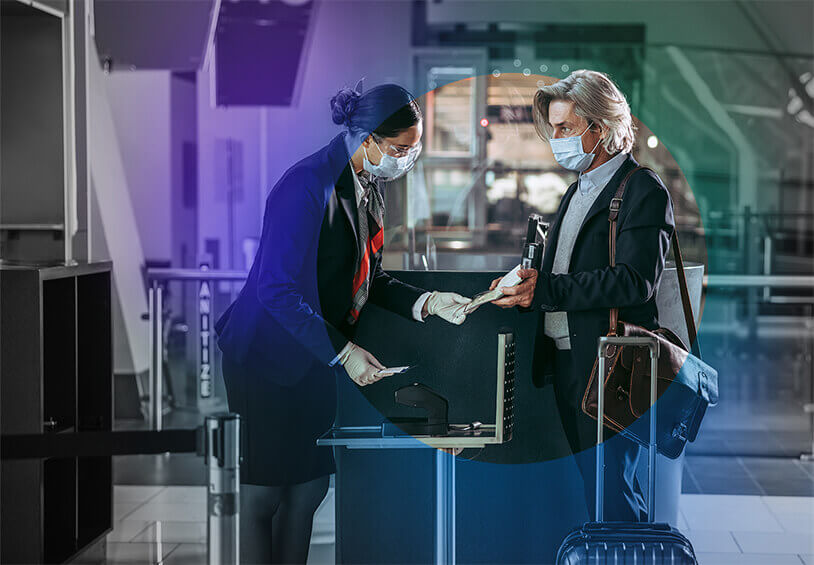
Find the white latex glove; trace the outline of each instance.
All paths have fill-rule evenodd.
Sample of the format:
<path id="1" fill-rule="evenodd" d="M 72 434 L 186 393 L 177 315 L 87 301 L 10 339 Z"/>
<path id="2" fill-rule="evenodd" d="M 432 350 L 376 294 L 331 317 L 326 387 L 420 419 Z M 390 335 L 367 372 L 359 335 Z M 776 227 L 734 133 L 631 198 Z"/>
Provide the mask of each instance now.
<path id="1" fill-rule="evenodd" d="M 373 355 L 364 349 L 350 342 L 348 347 L 339 360 L 352 380 L 358 385 L 363 386 L 373 383 L 386 376 L 390 376 L 390 373 L 376 373 L 385 368 Z"/>
<path id="2" fill-rule="evenodd" d="M 452 292 L 444 292 L 434 291 L 427 300 L 427 311 L 429 315 L 436 315 L 448 322 L 457 325 L 462 324 L 466 318 L 464 311 L 466 306 L 473 300 Z"/>

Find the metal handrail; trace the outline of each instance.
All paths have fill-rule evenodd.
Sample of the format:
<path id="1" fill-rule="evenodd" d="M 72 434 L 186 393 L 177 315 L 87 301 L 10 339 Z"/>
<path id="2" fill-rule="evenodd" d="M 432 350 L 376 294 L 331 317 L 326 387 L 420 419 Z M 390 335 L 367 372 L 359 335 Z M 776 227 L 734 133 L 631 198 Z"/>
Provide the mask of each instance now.
<path id="1" fill-rule="evenodd" d="M 204 270 L 185 268 L 148 268 L 146 272 L 148 282 L 177 280 L 182 281 L 186 280 L 197 281 L 236 281 L 245 280 L 249 273 L 246 271 L 230 270 Z"/>
<path id="2" fill-rule="evenodd" d="M 752 275 L 723 274 L 719 275 L 705 275 L 703 284 L 704 288 L 738 288 L 761 287 L 788 288 L 814 288 L 814 275 Z M 206 270 L 174 268 L 151 268 L 146 270 L 147 282 L 168 281 L 241 281 L 246 279 L 249 273 L 245 271 L 231 270 Z"/>
<path id="3" fill-rule="evenodd" d="M 769 287 L 778 288 L 810 288 L 814 289 L 814 275 L 735 275 L 726 274 L 722 275 L 705 275 L 703 284 L 705 288 L 718 287 L 731 288 Z"/>
<path id="4" fill-rule="evenodd" d="M 242 281 L 248 277 L 248 272 L 232 270 L 208 270 L 184 268 L 147 268 L 145 274 L 148 286 L 148 313 L 147 318 L 150 332 L 149 343 L 149 369 L 148 373 L 149 403 L 148 412 L 152 430 L 160 431 L 163 427 L 163 297 L 164 289 L 160 283 L 171 281 Z"/>
<path id="5" fill-rule="evenodd" d="M 162 402 L 163 322 L 162 317 L 163 289 L 159 282 L 168 281 L 242 281 L 248 277 L 248 272 L 232 270 L 209 270 L 166 268 L 151 268 L 146 270 L 146 278 L 150 287 L 148 315 L 150 331 L 150 412 L 152 428 L 156 430 L 162 430 Z M 814 275 L 739 275 L 723 274 L 721 275 L 705 275 L 703 281 L 703 289 L 718 288 L 805 288 L 814 289 Z M 812 453 L 814 453 L 814 398 L 803 407 L 805 411 L 812 414 Z M 810 303 L 810 298 L 800 297 L 800 303 Z M 770 301 L 775 302 L 783 297 L 770 296 Z M 803 458 L 814 459 L 813 454 L 802 454 Z M 788 302 L 793 304 L 793 297 L 787 297 Z"/>

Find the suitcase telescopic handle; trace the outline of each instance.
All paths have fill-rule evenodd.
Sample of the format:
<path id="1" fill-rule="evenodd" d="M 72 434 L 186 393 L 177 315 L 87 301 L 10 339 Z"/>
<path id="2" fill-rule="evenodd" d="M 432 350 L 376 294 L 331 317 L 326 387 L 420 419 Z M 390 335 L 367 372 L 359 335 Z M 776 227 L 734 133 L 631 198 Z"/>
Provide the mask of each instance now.
<path id="1" fill-rule="evenodd" d="M 612 345 L 625 346 L 647 346 L 651 356 L 650 397 L 650 419 L 648 449 L 648 479 L 647 514 L 648 522 L 655 522 L 655 484 L 656 472 L 655 468 L 657 451 L 656 447 L 656 411 L 655 407 L 657 392 L 657 377 L 659 349 L 659 343 L 656 338 L 632 336 L 601 336 L 598 341 L 598 365 L 597 370 L 598 380 L 597 434 L 596 463 L 597 467 L 596 478 L 595 506 L 595 518 L 597 522 L 602 522 L 604 518 L 604 416 L 604 392 L 606 348 Z"/>

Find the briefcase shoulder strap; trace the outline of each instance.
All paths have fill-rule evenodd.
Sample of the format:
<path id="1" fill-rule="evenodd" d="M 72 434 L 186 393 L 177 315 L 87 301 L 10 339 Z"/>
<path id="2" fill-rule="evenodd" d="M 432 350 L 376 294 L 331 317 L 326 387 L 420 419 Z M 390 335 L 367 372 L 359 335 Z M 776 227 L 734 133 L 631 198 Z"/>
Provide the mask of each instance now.
<path id="1" fill-rule="evenodd" d="M 692 353 L 700 358 L 697 342 L 697 331 L 691 305 L 680 247 L 676 230 L 674 229 L 672 236 L 672 245 L 679 285 L 679 289 L 683 311 Z M 640 170 L 653 170 L 643 166 L 638 166 L 630 170 L 625 176 L 616 191 L 610 203 L 609 216 L 609 256 L 611 268 L 616 265 L 616 231 L 618 217 L 626 188 L 629 180 L 634 173 Z M 619 309 L 615 307 L 610 309 L 609 326 L 609 335 L 616 335 L 618 326 Z"/>
<path id="2" fill-rule="evenodd" d="M 679 289 L 688 335 L 690 349 L 696 357 L 701 358 L 699 347 L 697 340 L 697 330 L 692 309 L 684 268 L 682 255 L 677 234 L 675 228 L 672 237 L 672 243 L 674 258 L 676 266 L 679 284 Z"/>
<path id="3" fill-rule="evenodd" d="M 627 173 L 618 187 L 610 203 L 609 210 L 609 260 L 611 268 L 616 266 L 616 243 L 617 221 L 626 188 L 630 178 L 636 171 L 646 168 L 639 166 L 632 169 Z M 619 311 L 618 307 L 611 307 L 610 312 L 608 334 L 612 336 L 617 335 Z"/>

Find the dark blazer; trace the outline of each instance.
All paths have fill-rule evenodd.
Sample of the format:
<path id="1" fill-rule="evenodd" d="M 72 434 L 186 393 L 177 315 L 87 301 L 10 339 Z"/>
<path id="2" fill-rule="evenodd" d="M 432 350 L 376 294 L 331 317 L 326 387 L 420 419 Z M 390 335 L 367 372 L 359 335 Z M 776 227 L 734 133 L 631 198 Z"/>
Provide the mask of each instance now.
<path id="1" fill-rule="evenodd" d="M 573 183 L 563 197 L 551 226 L 531 309 L 539 315 L 533 364 L 533 382 L 539 387 L 552 383 L 555 344 L 543 331 L 544 311 L 566 311 L 576 374 L 588 376 L 597 353 L 598 338 L 608 332 L 610 307 L 620 307 L 620 320 L 640 325 L 649 329 L 658 328 L 658 316 L 655 295 L 665 263 L 674 226 L 672 201 L 666 188 L 658 176 L 649 171 L 637 171 L 629 180 L 618 217 L 616 267 L 609 267 L 608 215 L 610 202 L 625 175 L 638 164 L 630 154 L 599 195 L 586 215 L 574 245 L 568 274 L 551 274 L 561 221 L 570 200 L 577 188 L 577 182 Z"/>
<path id="2" fill-rule="evenodd" d="M 328 365 L 354 334 L 355 326 L 349 326 L 345 320 L 352 302 L 352 284 L 359 247 L 357 243 L 357 205 L 344 135 L 340 133 L 326 146 L 292 166 L 274 186 L 267 197 L 261 237 L 257 253 L 245 284 L 238 296 L 215 324 L 220 349 L 234 361 L 265 367 L 270 378 L 282 385 L 294 385 L 316 364 Z M 382 270 L 380 259 L 373 259 L 369 302 L 412 319 L 412 306 L 424 291 L 394 279 Z"/>

